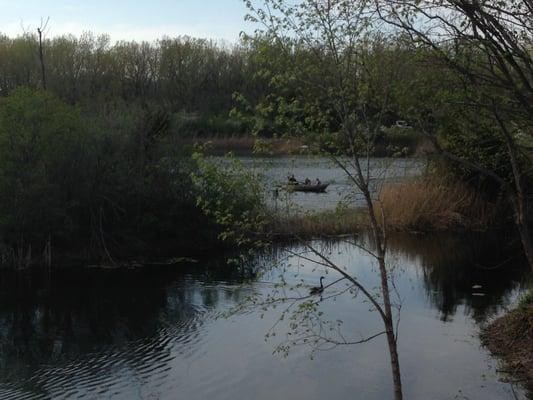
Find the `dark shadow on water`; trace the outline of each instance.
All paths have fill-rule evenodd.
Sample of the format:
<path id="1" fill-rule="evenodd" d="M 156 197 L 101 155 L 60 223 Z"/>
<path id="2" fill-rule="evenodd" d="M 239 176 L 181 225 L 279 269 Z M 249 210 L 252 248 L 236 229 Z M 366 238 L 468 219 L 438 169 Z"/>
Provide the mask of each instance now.
<path id="1" fill-rule="evenodd" d="M 0 398 L 4 398 L 9 391 L 21 389 L 38 397 L 47 393 L 46 387 L 65 383 L 74 384 L 74 376 L 68 373 L 69 363 L 75 362 L 96 351 L 103 353 L 99 361 L 87 368 L 93 380 L 101 379 L 120 357 L 135 370 L 145 368 L 143 360 L 159 359 L 165 360 L 164 354 L 171 358 L 167 345 L 169 341 L 193 344 L 201 334 L 202 325 L 209 320 L 220 302 L 224 304 L 238 302 L 243 293 L 236 284 L 243 282 L 244 274 L 214 261 L 208 265 L 180 266 L 178 271 L 171 268 L 155 270 L 130 270 L 108 271 L 84 269 L 53 270 L 51 278 L 44 268 L 21 272 L 1 271 L 0 278 Z M 57 382 L 51 383 L 38 372 L 52 366 L 65 368 Z M 83 366 L 74 373 L 79 378 Z"/>
<path id="2" fill-rule="evenodd" d="M 419 259 L 426 291 L 428 296 L 441 314 L 441 319 L 445 321 L 453 317 L 460 305 L 465 305 L 465 310 L 476 322 L 483 322 L 488 317 L 496 313 L 510 302 L 510 294 L 517 289 L 526 288 L 531 276 L 526 262 L 521 253 L 520 244 L 513 234 L 501 232 L 491 233 L 448 234 L 430 235 L 394 235 L 389 242 L 391 251 L 413 259 Z"/>

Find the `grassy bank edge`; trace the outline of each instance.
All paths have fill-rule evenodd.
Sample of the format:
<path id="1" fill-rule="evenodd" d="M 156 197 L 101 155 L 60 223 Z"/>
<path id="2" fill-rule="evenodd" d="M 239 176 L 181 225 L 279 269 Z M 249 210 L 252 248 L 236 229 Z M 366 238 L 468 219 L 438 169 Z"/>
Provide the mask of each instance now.
<path id="1" fill-rule="evenodd" d="M 533 288 L 522 298 L 517 307 L 491 323 L 483 329 L 480 335 L 483 344 L 491 353 L 499 358 L 503 363 L 503 369 L 500 371 L 508 374 L 511 379 L 523 383 L 527 390 L 533 391 Z"/>
<path id="2" fill-rule="evenodd" d="M 364 209 L 344 209 L 342 210 L 328 210 L 314 213 L 310 213 L 289 215 L 272 215 L 267 222 L 265 229 L 269 236 L 275 240 L 294 239 L 302 239 L 331 237 L 357 233 L 369 227 L 366 213 Z"/>

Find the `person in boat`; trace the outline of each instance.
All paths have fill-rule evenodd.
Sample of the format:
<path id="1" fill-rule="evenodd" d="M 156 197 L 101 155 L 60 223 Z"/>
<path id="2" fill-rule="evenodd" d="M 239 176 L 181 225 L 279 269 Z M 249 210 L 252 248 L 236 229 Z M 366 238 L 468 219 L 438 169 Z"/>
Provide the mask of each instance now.
<path id="1" fill-rule="evenodd" d="M 288 183 L 290 184 L 297 185 L 298 183 L 299 182 L 295 179 L 294 174 L 293 174 L 288 177 Z"/>
<path id="2" fill-rule="evenodd" d="M 306 178 L 304 182 L 305 185 L 309 185 L 311 184 L 311 180 L 308 178 Z"/>
<path id="3" fill-rule="evenodd" d="M 320 182 L 319 178 L 316 178 L 315 185 L 321 185 L 321 180 Z"/>

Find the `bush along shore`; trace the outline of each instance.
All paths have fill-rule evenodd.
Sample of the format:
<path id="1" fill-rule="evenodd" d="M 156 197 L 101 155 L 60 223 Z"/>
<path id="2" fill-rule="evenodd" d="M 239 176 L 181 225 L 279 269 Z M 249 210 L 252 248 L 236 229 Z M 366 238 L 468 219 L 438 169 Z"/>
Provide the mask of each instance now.
<path id="1" fill-rule="evenodd" d="M 197 203 L 199 192 L 190 175 L 199 168 L 192 156 L 176 143 L 176 138 L 169 129 L 169 114 L 158 108 L 147 106 L 133 118 L 132 114 L 95 118 L 82 113 L 78 107 L 67 104 L 50 92 L 28 88 L 18 88 L 0 102 L 0 264 L 20 269 L 35 265 L 59 265 L 61 260 L 118 265 L 124 259 L 143 257 L 175 257 L 200 255 L 205 248 L 224 247 L 218 236 L 222 232 L 216 221 L 204 213 Z M 237 203 L 241 197 L 237 195 L 232 200 Z"/>

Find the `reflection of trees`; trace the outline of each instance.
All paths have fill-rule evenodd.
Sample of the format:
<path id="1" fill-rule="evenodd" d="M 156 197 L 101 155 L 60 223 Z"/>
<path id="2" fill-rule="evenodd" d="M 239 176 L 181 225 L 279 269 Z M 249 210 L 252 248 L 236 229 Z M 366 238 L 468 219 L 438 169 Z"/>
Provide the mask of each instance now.
<path id="1" fill-rule="evenodd" d="M 116 367 L 125 368 L 133 374 L 141 376 L 147 364 L 158 370 L 166 368 L 177 350 L 186 355 L 202 340 L 205 323 L 213 316 L 212 309 L 238 303 L 250 294 L 250 289 L 230 287 L 224 282 L 241 282 L 243 277 L 249 276 L 246 271 L 228 270 L 216 265 L 205 267 L 197 265 L 178 271 L 165 270 L 111 271 L 54 271 L 51 279 L 40 273 L 14 274 L 7 272 L 0 276 L 0 399 L 5 388 L 21 390 L 46 398 L 62 385 L 77 388 L 99 378 L 116 377 Z M 501 247 L 498 236 L 419 236 L 399 235 L 390 238 L 391 254 L 420 266 L 420 275 L 429 299 L 441 311 L 443 320 L 453 317 L 459 305 L 464 305 L 468 313 L 480 321 L 509 297 L 509 293 L 524 281 L 528 270 L 520 267 L 520 260 L 513 260 L 497 269 L 489 270 L 476 267 L 476 263 L 489 268 L 513 256 L 512 248 Z M 353 248 L 337 241 L 328 243 L 320 241 L 320 250 L 333 256 Z M 257 256 L 265 263 L 287 254 L 287 247 L 297 252 L 298 248 L 289 244 Z M 472 297 L 472 287 L 476 283 L 484 286 L 485 297 Z"/>
<path id="2" fill-rule="evenodd" d="M 525 287 L 530 274 L 525 261 L 521 257 L 520 243 L 502 232 L 494 233 L 478 233 L 418 235 L 399 233 L 390 236 L 389 241 L 391 257 L 406 261 L 415 266 L 420 266 L 420 271 L 427 296 L 440 312 L 443 322 L 453 317 L 460 305 L 465 306 L 465 312 L 473 317 L 478 322 L 497 312 L 501 306 L 510 302 L 513 290 Z M 333 252 L 340 247 L 345 252 L 343 240 L 332 239 L 320 241 L 325 252 Z M 370 238 L 363 234 L 357 239 L 365 247 L 374 248 Z M 279 248 L 276 254 L 283 254 L 284 248 Z M 481 285 L 482 289 L 473 289 L 473 285 Z M 474 296 L 478 292 L 485 296 Z M 287 243 L 288 248 L 295 243 Z"/>
<path id="3" fill-rule="evenodd" d="M 202 326 L 211 316 L 209 311 L 224 303 L 238 301 L 241 291 L 227 290 L 220 280 L 234 279 L 221 269 L 213 268 L 208 271 L 198 266 L 192 271 L 177 272 L 167 271 L 56 271 L 50 280 L 42 273 L 29 272 L 24 274 L 3 275 L 0 284 L 0 386 L 24 389 L 34 393 L 45 392 L 59 385 L 79 379 L 97 379 L 110 374 L 113 365 L 118 364 L 135 372 L 146 365 L 145 360 L 158 360 L 153 364 L 166 363 L 171 359 L 170 345 L 178 341 L 190 346 L 199 340 Z M 62 370 L 61 376 L 55 376 L 51 384 L 40 372 L 48 373 L 56 369 Z M 68 368 L 69 363 L 76 363 L 76 369 Z M 99 353 L 98 357 L 93 356 L 95 351 Z"/>
<path id="4" fill-rule="evenodd" d="M 528 275 L 527 264 L 519 257 L 520 251 L 519 242 L 515 241 L 515 245 L 506 245 L 512 240 L 502 237 L 503 233 L 494 234 L 429 235 L 425 236 L 397 235 L 390 239 L 391 251 L 405 257 L 419 260 L 427 293 L 430 299 L 440 311 L 442 320 L 447 320 L 454 315 L 458 306 L 464 305 L 467 313 L 471 314 L 474 319 L 478 321 L 497 311 L 499 305 L 506 303 L 512 290 L 523 284 Z M 483 285 L 482 289 L 478 290 L 471 288 L 475 285 Z M 482 292 L 486 296 L 474 296 L 473 292 Z"/>

